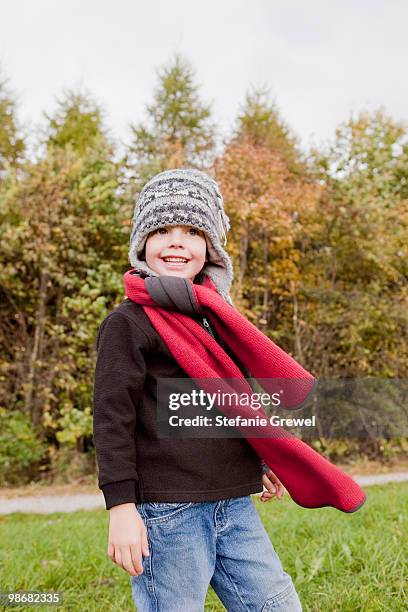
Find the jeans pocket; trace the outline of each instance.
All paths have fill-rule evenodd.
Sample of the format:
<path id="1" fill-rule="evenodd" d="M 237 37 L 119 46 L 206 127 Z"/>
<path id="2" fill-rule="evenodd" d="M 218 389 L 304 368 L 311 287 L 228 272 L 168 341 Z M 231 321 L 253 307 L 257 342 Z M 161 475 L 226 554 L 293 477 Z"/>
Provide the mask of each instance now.
<path id="1" fill-rule="evenodd" d="M 144 516 L 149 524 L 155 524 L 165 522 L 175 518 L 186 509 L 192 506 L 193 502 L 144 502 L 137 505 L 138 509 L 142 516 Z"/>
<path id="2" fill-rule="evenodd" d="M 154 509 L 161 510 L 165 510 L 170 509 L 168 510 L 176 509 L 179 507 L 184 506 L 190 503 L 191 502 L 145 502 L 145 506 L 147 505 Z"/>

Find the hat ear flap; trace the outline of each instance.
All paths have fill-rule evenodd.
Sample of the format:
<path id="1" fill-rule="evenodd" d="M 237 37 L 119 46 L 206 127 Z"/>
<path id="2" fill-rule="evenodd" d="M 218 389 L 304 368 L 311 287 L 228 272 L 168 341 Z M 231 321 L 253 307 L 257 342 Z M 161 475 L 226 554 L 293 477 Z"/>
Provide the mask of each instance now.
<path id="1" fill-rule="evenodd" d="M 225 226 L 223 217 L 223 213 L 220 209 L 218 212 L 218 221 L 219 231 L 224 247 L 227 243 L 227 239 Z"/>
<path id="2" fill-rule="evenodd" d="M 218 230 L 224 245 L 224 247 L 227 243 L 227 233 L 230 228 L 229 219 L 224 210 L 224 203 L 223 198 L 220 192 L 219 192 L 217 184 L 213 180 L 214 189 L 216 197 L 218 207 L 217 218 Z"/>

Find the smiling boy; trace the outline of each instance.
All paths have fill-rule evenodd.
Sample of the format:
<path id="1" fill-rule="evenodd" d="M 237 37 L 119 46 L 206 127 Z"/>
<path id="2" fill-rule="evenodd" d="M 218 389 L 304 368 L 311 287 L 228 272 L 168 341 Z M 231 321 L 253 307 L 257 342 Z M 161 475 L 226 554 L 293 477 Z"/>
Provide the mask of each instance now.
<path id="1" fill-rule="evenodd" d="M 94 387 L 94 436 L 99 472 L 99 483 L 110 515 L 108 553 L 110 559 L 130 574 L 133 597 L 139 612 L 156 610 L 202 612 L 210 583 L 227 609 L 236 612 L 251 610 L 299 611 L 301 606 L 290 576 L 285 572 L 250 497 L 266 488 L 262 495 L 264 501 L 283 494 L 284 488 L 270 469 L 264 475 L 260 459 L 244 438 L 192 439 L 163 439 L 158 436 L 156 419 L 157 381 L 161 378 L 182 378 L 186 376 L 149 320 L 141 305 L 127 298 L 102 321 L 97 338 L 98 355 Z M 135 209 L 129 254 L 131 264 L 142 278 L 176 276 L 200 283 L 206 274 L 222 297 L 231 305 L 232 263 L 222 244 L 230 227 L 218 186 L 212 178 L 196 169 L 177 169 L 160 173 L 144 186 Z M 220 339 L 203 316 L 196 319 L 215 339 L 233 360 L 235 355 Z M 245 375 L 250 374 L 235 360 Z"/>
<path id="2" fill-rule="evenodd" d="M 204 234 L 202 231 L 190 226 L 168 226 L 159 228 L 150 234 L 146 243 L 145 256 L 147 264 L 159 275 L 179 276 L 185 278 L 193 279 L 202 269 L 206 260 L 206 242 Z"/>

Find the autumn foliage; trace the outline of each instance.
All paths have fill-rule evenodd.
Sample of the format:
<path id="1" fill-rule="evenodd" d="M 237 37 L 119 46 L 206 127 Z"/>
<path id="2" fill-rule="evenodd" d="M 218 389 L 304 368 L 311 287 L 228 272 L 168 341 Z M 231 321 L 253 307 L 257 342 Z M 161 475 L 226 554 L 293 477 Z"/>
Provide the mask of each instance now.
<path id="1" fill-rule="evenodd" d="M 209 106 L 200 101 L 192 69 L 178 57 L 161 72 L 145 121 L 132 126 L 132 139 L 122 152 L 108 137 L 97 105 L 82 95 L 69 93 L 49 120 L 47 133 L 38 137 L 36 154 L 24 157 L 24 145 L 9 94 L 0 88 L 0 218 L 1 222 L 0 289 L 0 482 L 68 471 L 68 477 L 95 470 L 92 440 L 92 388 L 98 324 L 123 298 L 122 274 L 128 269 L 127 251 L 134 200 L 144 181 L 163 168 L 193 165 L 207 170 L 219 182 L 231 224 L 227 247 L 234 264 L 232 298 L 237 309 L 317 377 L 408 377 L 408 129 L 381 111 L 360 114 L 340 125 L 329 148 L 302 153 L 288 126 L 283 123 L 275 107 L 259 92 L 248 94 L 232 136 L 219 148 Z M 368 433 L 369 445 L 356 447 L 345 441 L 332 445 L 322 438 L 316 440 L 317 448 L 335 458 L 359 451 L 384 456 L 389 452 L 407 452 L 406 438 L 400 426 L 392 444 Z"/>

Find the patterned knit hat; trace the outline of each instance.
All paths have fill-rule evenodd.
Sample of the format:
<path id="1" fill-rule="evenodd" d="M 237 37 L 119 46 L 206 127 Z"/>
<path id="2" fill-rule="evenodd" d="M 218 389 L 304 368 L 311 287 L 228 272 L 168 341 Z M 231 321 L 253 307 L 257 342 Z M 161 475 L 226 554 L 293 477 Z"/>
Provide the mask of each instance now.
<path id="1" fill-rule="evenodd" d="M 233 277 L 232 261 L 220 243 L 226 244 L 226 234 L 230 227 L 229 219 L 224 210 L 223 199 L 216 181 L 201 170 L 189 169 L 173 169 L 162 172 L 153 177 L 143 188 L 138 197 L 133 217 L 133 222 L 129 246 L 129 260 L 132 266 L 153 276 L 158 276 L 141 257 L 145 246 L 146 240 L 150 232 L 166 225 L 190 225 L 204 232 L 207 245 L 208 259 L 201 271 L 212 280 L 220 294 L 228 303 L 233 304 L 229 293 Z"/>

